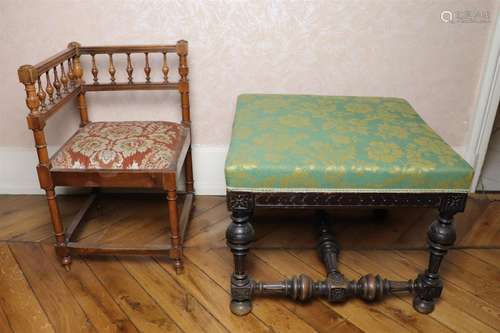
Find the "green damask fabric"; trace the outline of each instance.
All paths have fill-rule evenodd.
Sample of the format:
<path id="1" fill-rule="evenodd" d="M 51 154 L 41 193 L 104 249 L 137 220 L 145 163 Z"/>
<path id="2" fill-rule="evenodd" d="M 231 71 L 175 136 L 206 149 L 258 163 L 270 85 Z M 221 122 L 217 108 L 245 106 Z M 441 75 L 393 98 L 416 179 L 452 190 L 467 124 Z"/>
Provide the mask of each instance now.
<path id="1" fill-rule="evenodd" d="M 472 168 L 421 119 L 407 101 L 397 98 L 294 95 L 271 95 L 249 94 L 239 96 L 233 127 L 232 139 L 225 166 L 226 183 L 229 190 L 252 191 L 280 191 L 289 192 L 318 191 L 339 192 L 468 192 L 473 173 Z"/>

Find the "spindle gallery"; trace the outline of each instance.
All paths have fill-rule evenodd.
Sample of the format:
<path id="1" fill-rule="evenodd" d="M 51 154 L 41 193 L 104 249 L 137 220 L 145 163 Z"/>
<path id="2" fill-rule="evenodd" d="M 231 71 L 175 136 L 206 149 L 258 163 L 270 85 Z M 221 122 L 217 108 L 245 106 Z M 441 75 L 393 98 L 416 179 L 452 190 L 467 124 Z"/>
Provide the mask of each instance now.
<path id="1" fill-rule="evenodd" d="M 194 197 L 191 151 L 191 125 L 189 105 L 188 56 L 188 42 L 180 41 L 173 45 L 106 46 L 83 46 L 75 42 L 69 43 L 66 49 L 38 64 L 21 66 L 18 71 L 19 79 L 26 89 L 26 104 L 30 111 L 27 117 L 28 127 L 33 131 L 38 158 L 37 172 L 40 184 L 46 193 L 56 240 L 55 250 L 68 270 L 74 254 L 138 254 L 159 255 L 168 254 L 174 260 L 176 271 L 180 273 L 183 269 L 182 254 L 183 236 L 187 226 Z M 75 241 L 85 219 L 87 212 L 97 198 L 99 187 L 157 188 L 165 191 L 168 204 L 168 222 L 170 226 L 170 244 L 139 248 L 131 247 L 126 244 L 118 247 L 107 247 L 101 244 L 83 245 Z M 114 91 L 120 90 L 171 90 L 180 93 L 182 123 L 161 121 L 89 122 L 86 98 L 87 92 Z M 44 131 L 47 121 L 65 105 L 76 98 L 80 115 L 80 128 L 55 155 L 49 158 Z M 55 193 L 54 186 L 74 186 L 91 188 L 93 192 L 65 231 Z M 116 54 L 125 54 L 127 58 L 126 72 L 128 76 L 127 82 L 117 82 L 116 71 L 113 58 Z M 157 70 L 161 71 L 164 80 L 154 83 L 151 78 L 150 54 L 162 54 L 163 64 Z M 180 79 L 174 82 L 168 80 L 169 68 L 166 56 L 171 52 L 179 57 L 178 71 Z M 143 55 L 145 62 L 144 70 L 145 80 L 140 82 L 133 78 L 134 69 L 132 55 Z M 177 176 L 183 168 L 185 176 L 185 193 L 180 216 L 177 205 Z M 90 57 L 92 82 L 84 83 L 81 57 Z M 108 71 L 98 69 L 95 55 L 108 55 Z M 101 78 L 107 72 L 108 78 Z"/>

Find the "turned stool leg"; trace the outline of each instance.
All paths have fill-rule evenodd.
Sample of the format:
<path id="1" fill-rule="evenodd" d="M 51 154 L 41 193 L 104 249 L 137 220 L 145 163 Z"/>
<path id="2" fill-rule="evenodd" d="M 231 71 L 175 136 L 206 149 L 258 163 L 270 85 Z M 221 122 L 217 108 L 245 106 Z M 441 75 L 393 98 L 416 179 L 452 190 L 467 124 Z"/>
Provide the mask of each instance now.
<path id="1" fill-rule="evenodd" d="M 64 228 L 62 224 L 59 208 L 57 202 L 54 188 L 46 189 L 46 195 L 47 199 L 52 222 L 53 226 L 56 243 L 55 245 L 57 254 L 62 257 L 61 261 L 66 270 L 68 271 L 70 270 L 71 258 L 66 248 Z"/>
<path id="2" fill-rule="evenodd" d="M 254 231 L 250 221 L 251 211 L 236 210 L 232 212 L 232 222 L 229 226 L 226 232 L 227 243 L 233 253 L 234 259 L 234 271 L 231 278 L 231 299 L 230 308 L 233 313 L 241 316 L 247 314 L 251 311 L 251 302 L 252 284 L 245 269 L 245 258 L 249 250 L 250 244 L 254 239 Z"/>
<path id="3" fill-rule="evenodd" d="M 428 230 L 428 240 L 430 256 L 427 270 L 418 276 L 415 282 L 417 286 L 416 291 L 416 295 L 413 302 L 414 307 L 418 312 L 426 314 L 431 313 L 434 309 L 436 301 L 440 297 L 443 287 L 441 279 L 438 273 L 442 260 L 447 252 L 448 248 L 452 246 L 456 238 L 456 232 L 453 223 L 453 216 L 455 212 L 441 210 L 438 219 L 431 224 Z"/>

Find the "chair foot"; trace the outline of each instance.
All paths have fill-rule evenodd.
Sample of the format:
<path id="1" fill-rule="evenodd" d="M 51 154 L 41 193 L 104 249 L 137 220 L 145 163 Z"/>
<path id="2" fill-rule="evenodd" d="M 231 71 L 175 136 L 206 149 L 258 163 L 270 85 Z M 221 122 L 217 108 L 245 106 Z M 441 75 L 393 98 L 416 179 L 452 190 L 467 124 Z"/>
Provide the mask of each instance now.
<path id="1" fill-rule="evenodd" d="M 178 258 L 180 259 L 175 259 L 175 265 L 174 263 L 176 274 L 180 274 L 183 273 L 184 268 L 183 264 L 182 259 Z"/>
<path id="2" fill-rule="evenodd" d="M 435 307 L 435 300 L 431 300 L 431 301 L 423 299 L 418 296 L 415 296 L 413 302 L 413 306 L 416 311 L 423 314 L 427 314 L 432 313 Z"/>
<path id="3" fill-rule="evenodd" d="M 61 261 L 62 264 L 65 269 L 65 270 L 69 272 L 71 270 L 71 266 L 72 260 L 70 256 L 64 256 Z"/>
<path id="4" fill-rule="evenodd" d="M 241 316 L 247 315 L 247 314 L 251 312 L 252 308 L 252 305 L 250 300 L 238 301 L 240 300 L 231 300 L 230 307 L 231 312 L 236 315 Z"/>

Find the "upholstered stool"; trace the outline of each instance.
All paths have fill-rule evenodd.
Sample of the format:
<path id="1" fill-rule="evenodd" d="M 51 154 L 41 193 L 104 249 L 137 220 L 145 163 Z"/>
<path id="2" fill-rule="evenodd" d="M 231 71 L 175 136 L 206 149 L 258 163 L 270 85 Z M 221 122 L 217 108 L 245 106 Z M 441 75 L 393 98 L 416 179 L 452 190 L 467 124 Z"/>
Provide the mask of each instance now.
<path id="1" fill-rule="evenodd" d="M 414 293 L 414 307 L 419 312 L 430 313 L 442 291 L 442 282 L 437 272 L 443 257 L 456 238 L 452 222 L 455 214 L 464 210 L 473 171 L 471 167 L 422 120 L 407 101 L 398 98 L 289 95 L 241 95 L 238 99 L 230 147 L 225 166 L 228 206 L 232 213 L 232 222 L 227 231 L 227 241 L 235 258 L 235 269 L 231 279 L 231 310 L 240 316 L 251 311 L 251 296 L 261 294 L 287 296 L 295 300 L 305 301 L 315 297 L 324 297 L 333 302 L 342 302 L 354 296 L 370 301 L 379 300 L 385 295 L 398 292 Z M 338 247 L 329 230 L 325 214 L 320 210 L 318 216 L 320 235 L 318 249 L 329 276 L 323 281 L 314 281 L 304 275 L 275 283 L 262 283 L 250 279 L 244 267 L 244 260 L 255 234 L 249 220 L 255 208 L 308 208 L 365 207 L 382 208 L 395 206 L 433 207 L 439 209 L 439 218 L 429 227 L 428 238 L 430 257 L 428 269 L 413 280 L 405 281 L 391 281 L 369 274 L 356 281 L 348 281 L 337 269 Z"/>

